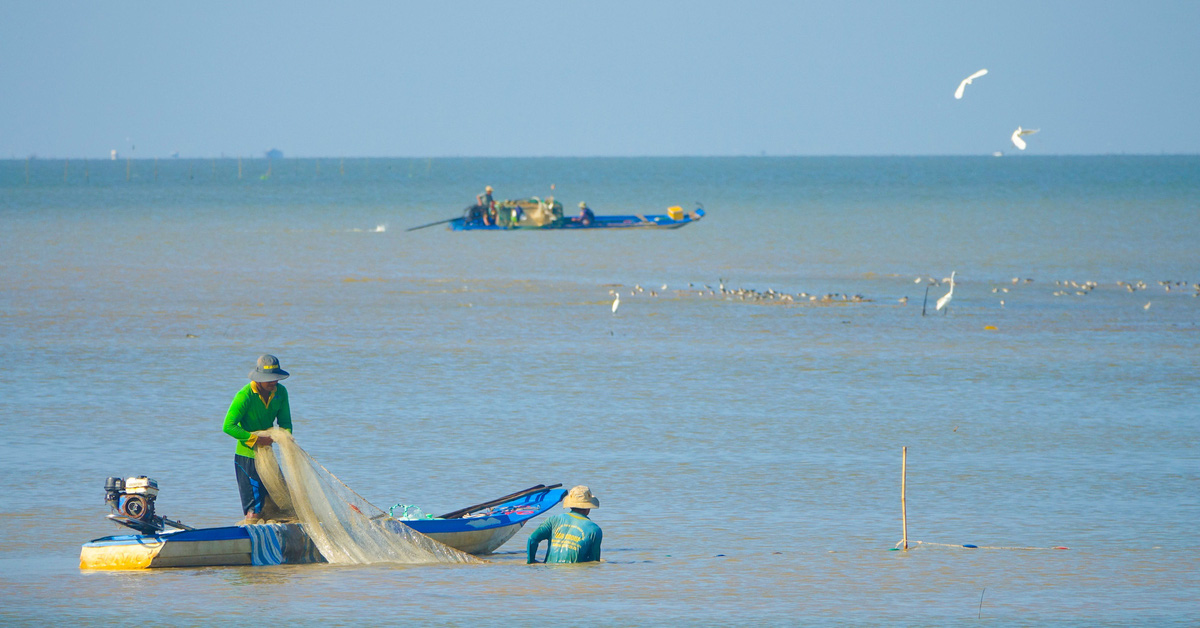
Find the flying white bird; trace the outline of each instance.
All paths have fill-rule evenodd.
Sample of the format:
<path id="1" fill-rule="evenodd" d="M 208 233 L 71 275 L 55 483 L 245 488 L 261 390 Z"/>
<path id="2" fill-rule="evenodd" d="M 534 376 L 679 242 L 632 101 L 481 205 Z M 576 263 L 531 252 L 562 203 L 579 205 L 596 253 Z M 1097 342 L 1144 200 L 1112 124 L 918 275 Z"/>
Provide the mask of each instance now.
<path id="1" fill-rule="evenodd" d="M 954 280 L 956 271 L 952 271 L 949 283 L 950 287 L 949 291 L 936 302 L 935 310 L 941 310 L 951 301 L 955 284 Z"/>
<path id="2" fill-rule="evenodd" d="M 1024 129 L 1019 126 L 1017 130 L 1015 130 L 1011 137 L 1012 142 L 1019 150 L 1026 150 L 1026 143 L 1021 136 L 1037 133 L 1040 129 Z"/>
<path id="3" fill-rule="evenodd" d="M 973 80 L 987 74 L 989 70 L 985 69 L 981 69 L 968 77 L 962 80 L 954 93 L 954 97 L 957 99 L 961 99 L 963 95 L 966 86 L 972 83 Z"/>
<path id="4" fill-rule="evenodd" d="M 620 303 L 619 293 L 616 293 L 615 299 L 612 304 L 612 312 L 614 315 L 617 311 Z"/>

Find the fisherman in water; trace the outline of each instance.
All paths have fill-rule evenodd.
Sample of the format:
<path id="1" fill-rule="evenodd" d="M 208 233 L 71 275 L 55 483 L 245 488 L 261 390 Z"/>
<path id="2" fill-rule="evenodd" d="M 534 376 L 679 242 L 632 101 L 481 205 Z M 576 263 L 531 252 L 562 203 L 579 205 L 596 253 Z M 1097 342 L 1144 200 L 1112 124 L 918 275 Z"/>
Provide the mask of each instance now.
<path id="1" fill-rule="evenodd" d="M 527 543 L 527 564 L 537 563 L 536 555 L 542 540 L 549 540 L 545 563 L 566 563 L 595 562 L 600 560 L 602 539 L 602 529 L 588 518 L 591 509 L 599 508 L 599 501 L 591 492 L 587 486 L 580 485 L 571 489 L 562 504 L 569 512 L 557 514 L 549 518 L 530 534 Z"/>
<path id="2" fill-rule="evenodd" d="M 255 466 L 255 445 L 269 445 L 273 442 L 271 437 L 252 433 L 272 428 L 275 424 L 291 433 L 292 429 L 290 407 L 286 388 L 277 383 L 290 375 L 280 367 L 278 359 L 272 355 L 263 355 L 258 358 L 256 366 L 249 374 L 250 382 L 234 396 L 224 421 L 223 431 L 237 440 L 235 459 L 235 470 L 243 511 L 247 523 L 258 523 L 265 502 L 266 492 Z"/>

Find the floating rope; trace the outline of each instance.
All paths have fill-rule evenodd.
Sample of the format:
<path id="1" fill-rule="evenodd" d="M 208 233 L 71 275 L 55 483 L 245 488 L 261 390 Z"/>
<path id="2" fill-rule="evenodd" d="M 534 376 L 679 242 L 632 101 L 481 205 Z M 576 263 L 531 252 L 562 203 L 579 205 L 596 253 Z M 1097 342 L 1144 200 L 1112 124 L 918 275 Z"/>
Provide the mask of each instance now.
<path id="1" fill-rule="evenodd" d="M 1063 550 L 1070 549 L 1064 546 L 1046 547 L 1017 547 L 995 546 L 979 546 L 972 544 L 951 544 L 915 541 L 911 540 L 907 542 L 912 546 L 920 546 L 924 545 L 941 547 L 975 549 L 1010 550 Z M 893 549 L 900 549 L 905 542 L 902 538 Z M 908 549 L 915 549 L 915 547 L 911 547 Z"/>

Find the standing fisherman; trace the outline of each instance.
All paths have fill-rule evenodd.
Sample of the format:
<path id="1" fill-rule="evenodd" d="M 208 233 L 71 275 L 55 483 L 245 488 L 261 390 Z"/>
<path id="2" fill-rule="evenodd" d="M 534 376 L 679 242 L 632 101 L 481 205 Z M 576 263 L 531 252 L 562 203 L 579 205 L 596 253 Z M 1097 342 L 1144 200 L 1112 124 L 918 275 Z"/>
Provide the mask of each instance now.
<path id="1" fill-rule="evenodd" d="M 255 466 L 254 446 L 259 445 L 270 445 L 273 441 L 269 436 L 253 434 L 259 431 L 268 429 L 277 423 L 280 428 L 292 432 L 290 407 L 286 388 L 277 383 L 290 375 L 280 367 L 279 361 L 275 356 L 267 354 L 259 357 L 255 369 L 249 373 L 250 382 L 237 393 L 232 401 L 224 421 L 223 431 L 238 440 L 234 461 L 242 508 L 247 523 L 258 523 L 265 502 L 266 492 Z"/>
<path id="2" fill-rule="evenodd" d="M 483 221 L 485 225 L 489 225 L 496 224 L 496 220 L 497 212 L 495 203 L 492 195 L 493 191 L 492 186 L 487 185 L 483 194 L 477 195 L 477 206 L 483 208 Z"/>

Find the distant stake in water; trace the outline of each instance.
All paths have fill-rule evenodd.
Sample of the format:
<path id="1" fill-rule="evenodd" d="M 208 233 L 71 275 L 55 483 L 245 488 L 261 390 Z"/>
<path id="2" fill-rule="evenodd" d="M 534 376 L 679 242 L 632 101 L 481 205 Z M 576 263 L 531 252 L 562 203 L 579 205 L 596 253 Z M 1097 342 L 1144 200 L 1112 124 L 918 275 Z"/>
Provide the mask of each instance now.
<path id="1" fill-rule="evenodd" d="M 902 471 L 901 494 L 902 518 L 902 536 L 903 550 L 908 551 L 907 528 L 906 501 L 906 464 L 907 448 L 905 445 L 902 449 Z"/>

